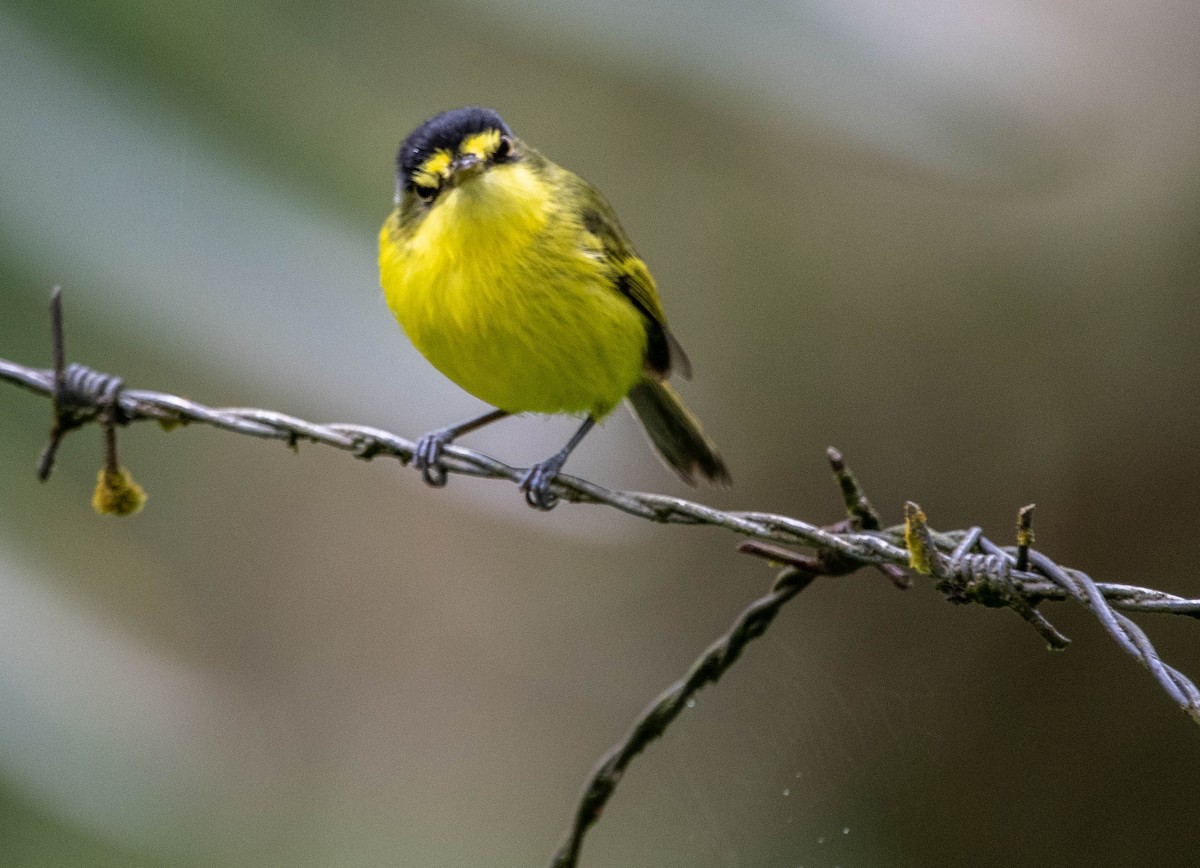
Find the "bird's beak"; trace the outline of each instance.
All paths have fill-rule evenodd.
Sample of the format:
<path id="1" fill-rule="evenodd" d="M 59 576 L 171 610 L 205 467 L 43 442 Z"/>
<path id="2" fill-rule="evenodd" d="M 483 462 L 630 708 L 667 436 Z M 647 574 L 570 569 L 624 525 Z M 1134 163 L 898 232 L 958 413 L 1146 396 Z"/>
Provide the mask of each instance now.
<path id="1" fill-rule="evenodd" d="M 466 180 L 479 174 L 486 168 L 486 164 L 477 154 L 467 153 L 455 157 L 450 166 L 449 182 L 453 186 L 457 186 Z"/>

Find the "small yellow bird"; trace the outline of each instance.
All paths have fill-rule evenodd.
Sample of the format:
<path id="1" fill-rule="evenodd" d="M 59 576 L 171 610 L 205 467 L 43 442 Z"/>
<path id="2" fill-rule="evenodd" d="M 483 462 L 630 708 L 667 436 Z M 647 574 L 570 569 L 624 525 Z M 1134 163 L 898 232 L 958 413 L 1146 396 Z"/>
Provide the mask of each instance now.
<path id="1" fill-rule="evenodd" d="M 713 443 L 665 380 L 673 368 L 690 377 L 688 358 L 669 330 L 653 278 L 626 235 L 610 205 L 595 188 L 516 138 L 495 110 L 475 107 L 451 110 L 426 120 L 403 141 L 397 157 L 396 205 L 380 232 L 380 277 L 387 303 L 415 346 L 441 372 L 470 393 L 497 408 L 483 416 L 427 434 L 418 441 L 414 462 L 430 485 L 444 485 L 446 474 L 439 462 L 444 447 L 457 437 L 517 412 L 585 415 L 583 424 L 560 452 L 530 468 L 520 485 L 530 506 L 549 510 L 558 500 L 549 487 L 569 455 L 593 426 L 626 397 L 664 461 L 691 485 L 697 476 L 727 484 L 730 476 Z"/>

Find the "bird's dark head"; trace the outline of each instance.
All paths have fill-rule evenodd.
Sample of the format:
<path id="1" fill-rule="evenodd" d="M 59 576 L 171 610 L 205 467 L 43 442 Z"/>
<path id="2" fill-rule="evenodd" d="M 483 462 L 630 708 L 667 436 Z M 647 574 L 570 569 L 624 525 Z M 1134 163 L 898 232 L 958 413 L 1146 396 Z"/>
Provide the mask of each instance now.
<path id="1" fill-rule="evenodd" d="M 490 108 L 469 107 L 444 112 L 425 121 L 409 134 L 400 147 L 397 157 L 397 198 L 409 191 L 426 204 L 432 204 L 442 190 L 453 187 L 483 172 L 490 166 L 515 160 L 518 156 L 513 135 L 499 114 Z"/>

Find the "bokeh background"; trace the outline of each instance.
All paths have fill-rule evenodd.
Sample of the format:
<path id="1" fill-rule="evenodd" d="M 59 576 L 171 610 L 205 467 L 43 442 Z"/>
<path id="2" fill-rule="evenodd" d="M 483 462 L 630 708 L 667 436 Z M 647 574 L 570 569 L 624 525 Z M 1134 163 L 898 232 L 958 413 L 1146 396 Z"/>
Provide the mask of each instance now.
<path id="1" fill-rule="evenodd" d="M 824 523 L 840 516 L 823 449 L 839 445 L 890 522 L 912 497 L 941 529 L 978 524 L 1008 540 L 1018 506 L 1036 501 L 1039 547 L 1095 576 L 1199 596 L 1200 339 L 1200 13 L 1192 2 L 722 2 L 451 0 L 335 3 L 4 0 L 0 4 L 0 357 L 48 366 L 47 291 L 64 286 L 69 354 L 139 387 L 418 434 L 481 409 L 419 358 L 388 315 L 376 283 L 374 236 L 391 203 L 394 147 L 423 117 L 463 103 L 495 105 L 520 135 L 604 189 L 652 267 L 697 377 L 680 387 L 726 453 L 737 485 L 694 494 L 713 506 L 777 511 Z M 88 503 L 101 453 L 97 429 L 70 438 L 49 486 L 31 472 L 50 418 L 48 401 L 0 384 L 0 863 L 19 866 L 528 866 L 548 861 L 591 764 L 772 578 L 727 532 L 651 525 L 595 506 L 533 514 L 510 485 L 455 478 L 444 491 L 427 490 L 410 468 L 203 430 L 133 427 L 120 436 L 124 462 L 152 495 L 145 512 L 126 521 L 96 517 Z M 1200 850 L 1195 798 L 1200 732 L 1088 616 L 1061 604 L 1046 609 L 1075 644 L 1055 655 L 1011 612 L 947 606 L 925 581 L 900 594 L 874 573 L 818 583 L 633 766 L 585 848 L 584 866 L 1193 865 Z M 569 469 L 609 486 L 685 494 L 622 410 L 579 450 Z M 574 423 L 533 418 L 505 423 L 467 442 L 517 464 L 555 450 Z M 1200 625 L 1184 619 L 1140 617 L 1167 661 L 1200 678 Z"/>

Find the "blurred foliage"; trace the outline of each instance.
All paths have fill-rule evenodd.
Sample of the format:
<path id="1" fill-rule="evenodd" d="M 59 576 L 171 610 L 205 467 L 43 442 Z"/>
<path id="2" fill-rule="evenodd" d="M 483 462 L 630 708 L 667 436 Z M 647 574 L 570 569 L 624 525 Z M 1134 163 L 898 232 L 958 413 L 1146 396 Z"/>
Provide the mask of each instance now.
<path id="1" fill-rule="evenodd" d="M 37 810 L 24 796 L 15 796 L 8 787 L 0 786 L 0 851 L 8 864 L 30 868 L 59 868 L 70 865 L 85 865 L 91 868 L 138 868 L 163 864 L 159 860 L 118 844 L 84 833 L 78 828 Z M 173 860 L 172 864 L 183 866 L 187 864 Z"/>

